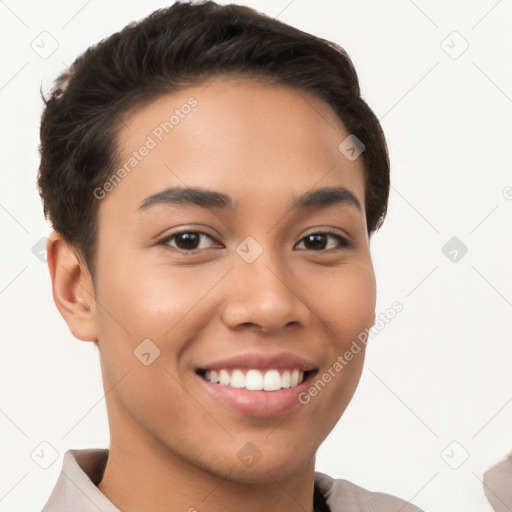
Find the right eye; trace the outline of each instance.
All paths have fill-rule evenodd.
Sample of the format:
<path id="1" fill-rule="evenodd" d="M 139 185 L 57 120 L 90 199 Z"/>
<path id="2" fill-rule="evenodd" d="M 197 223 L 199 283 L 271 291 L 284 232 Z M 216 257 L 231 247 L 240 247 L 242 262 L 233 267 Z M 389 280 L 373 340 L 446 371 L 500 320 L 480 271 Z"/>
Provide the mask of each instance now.
<path id="1" fill-rule="evenodd" d="M 158 242 L 159 245 L 165 245 L 173 247 L 180 251 L 190 253 L 194 253 L 206 248 L 204 247 L 200 247 L 202 238 L 204 237 L 208 239 L 213 240 L 212 236 L 200 231 L 189 231 L 181 231 L 167 236 Z M 169 242 L 175 240 L 174 245 Z"/>

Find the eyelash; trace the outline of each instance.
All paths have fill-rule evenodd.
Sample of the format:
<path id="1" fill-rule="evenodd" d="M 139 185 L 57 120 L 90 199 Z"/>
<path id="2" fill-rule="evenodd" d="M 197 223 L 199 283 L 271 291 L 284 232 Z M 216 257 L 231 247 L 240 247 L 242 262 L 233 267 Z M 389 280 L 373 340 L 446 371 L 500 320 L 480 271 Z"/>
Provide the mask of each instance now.
<path id="1" fill-rule="evenodd" d="M 336 232 L 327 230 L 325 231 L 311 232 L 304 236 L 299 243 L 311 235 L 329 235 L 337 239 L 341 247 L 346 249 L 352 247 L 352 243 L 345 237 Z M 198 234 L 203 235 L 213 240 L 215 240 L 209 234 L 202 231 L 184 230 L 165 237 L 156 244 L 159 245 L 167 246 L 170 241 L 183 234 Z M 192 255 L 202 251 L 204 249 L 186 250 L 175 247 L 173 248 L 180 252 Z M 314 250 L 310 249 L 312 252 L 329 253 L 336 249 L 331 248 L 331 249 Z"/>

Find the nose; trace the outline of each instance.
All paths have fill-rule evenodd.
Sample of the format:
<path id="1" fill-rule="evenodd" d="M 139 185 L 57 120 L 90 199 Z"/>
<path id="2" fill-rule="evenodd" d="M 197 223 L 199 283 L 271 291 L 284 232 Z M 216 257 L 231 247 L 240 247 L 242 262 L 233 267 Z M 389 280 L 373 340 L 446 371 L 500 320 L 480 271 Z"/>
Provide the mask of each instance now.
<path id="1" fill-rule="evenodd" d="M 237 258 L 235 266 L 229 274 L 229 280 L 225 291 L 226 299 L 222 313 L 222 318 L 225 325 L 232 329 L 239 329 L 245 327 L 249 327 L 269 333 L 288 326 L 305 326 L 309 324 L 313 313 L 307 303 L 307 297 L 297 280 L 290 271 L 285 271 L 282 265 L 277 265 L 277 259 L 265 256 L 269 251 L 264 251 L 262 255 L 252 263 L 248 263 L 241 258 Z"/>

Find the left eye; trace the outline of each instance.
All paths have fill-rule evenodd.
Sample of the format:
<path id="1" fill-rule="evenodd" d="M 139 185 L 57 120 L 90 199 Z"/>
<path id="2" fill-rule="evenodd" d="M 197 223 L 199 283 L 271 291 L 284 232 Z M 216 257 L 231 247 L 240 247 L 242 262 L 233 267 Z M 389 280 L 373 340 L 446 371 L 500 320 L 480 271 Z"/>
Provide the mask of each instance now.
<path id="1" fill-rule="evenodd" d="M 213 238 L 204 232 L 196 231 L 183 231 L 185 232 L 176 233 L 165 238 L 159 243 L 163 245 L 170 245 L 179 250 L 190 252 L 206 248 L 200 246 L 201 238 L 204 237 L 213 241 Z M 304 248 L 307 250 L 312 250 L 316 251 L 330 249 L 334 248 L 338 245 L 345 248 L 350 246 L 349 240 L 339 234 L 318 232 L 319 233 L 312 233 L 303 238 L 300 242 L 310 246 Z M 326 242 L 329 238 L 337 240 L 337 244 L 326 247 Z M 175 239 L 175 244 L 169 243 Z"/>
<path id="2" fill-rule="evenodd" d="M 306 249 L 321 249 L 319 250 L 328 249 L 336 248 L 336 244 L 330 247 L 325 247 L 325 242 L 328 237 L 332 238 L 337 240 L 339 245 L 343 247 L 349 247 L 350 244 L 346 238 L 340 235 L 332 233 L 324 233 L 321 232 L 317 233 L 312 233 L 308 235 L 301 240 L 301 244 L 303 241 L 307 241 L 312 247 L 306 247 Z"/>

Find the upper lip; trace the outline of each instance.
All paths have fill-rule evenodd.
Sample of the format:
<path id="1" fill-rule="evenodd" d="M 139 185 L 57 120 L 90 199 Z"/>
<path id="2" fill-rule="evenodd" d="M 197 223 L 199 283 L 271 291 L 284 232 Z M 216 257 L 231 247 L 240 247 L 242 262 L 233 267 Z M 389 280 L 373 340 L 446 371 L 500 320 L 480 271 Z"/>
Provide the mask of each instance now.
<path id="1" fill-rule="evenodd" d="M 273 355 L 268 354 L 246 353 L 213 362 L 207 363 L 198 368 L 204 370 L 216 370 L 232 368 L 249 368 L 260 369 L 282 368 L 299 369 L 305 371 L 315 370 L 318 366 L 311 360 L 291 353 L 283 352 Z"/>

